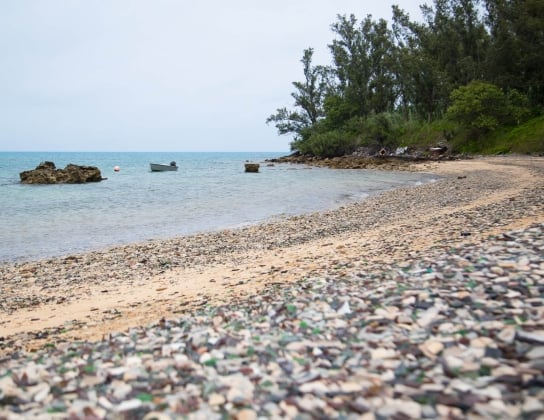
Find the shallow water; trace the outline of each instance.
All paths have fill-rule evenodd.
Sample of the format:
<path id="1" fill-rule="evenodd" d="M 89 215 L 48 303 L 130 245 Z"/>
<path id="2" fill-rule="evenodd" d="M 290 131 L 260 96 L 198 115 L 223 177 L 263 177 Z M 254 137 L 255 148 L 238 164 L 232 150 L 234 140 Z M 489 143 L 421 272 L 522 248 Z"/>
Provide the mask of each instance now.
<path id="1" fill-rule="evenodd" d="M 336 170 L 287 164 L 269 165 L 263 160 L 284 155 L 280 153 L 31 153 L 1 152 L 0 157 L 0 195 L 2 199 L 2 210 L 0 214 L 0 261 L 24 260 L 63 255 L 145 240 L 171 237 L 256 223 L 272 218 L 328 209 L 362 199 L 374 193 L 398 187 L 432 181 L 435 177 L 429 174 L 362 170 Z M 99 183 L 71 185 L 22 185 L 19 181 L 19 172 L 35 168 L 41 161 L 53 161 L 58 168 L 63 168 L 69 163 L 98 166 L 106 180 Z M 177 172 L 149 172 L 149 162 L 166 163 L 175 160 L 180 168 Z M 261 163 L 260 173 L 244 173 L 244 164 L 247 160 Z M 120 167 L 119 173 L 112 170 L 116 166 Z"/>

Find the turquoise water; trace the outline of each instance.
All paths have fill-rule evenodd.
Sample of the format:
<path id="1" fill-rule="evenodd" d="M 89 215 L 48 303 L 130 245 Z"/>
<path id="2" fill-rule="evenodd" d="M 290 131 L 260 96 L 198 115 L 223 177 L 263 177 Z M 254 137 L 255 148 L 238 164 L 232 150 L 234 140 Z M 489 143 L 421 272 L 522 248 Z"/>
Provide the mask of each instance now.
<path id="1" fill-rule="evenodd" d="M 93 250 L 110 246 L 222 229 L 257 223 L 272 218 L 328 209 L 362 199 L 370 194 L 402 186 L 432 181 L 433 176 L 426 174 L 357 170 L 335 170 L 286 164 L 269 165 L 263 160 L 284 155 L 280 153 L 80 153 L 0 152 L 0 195 L 2 199 L 2 209 L 0 215 L 0 261 L 29 260 Z M 35 168 L 41 161 L 54 161 L 58 169 L 70 163 L 97 166 L 107 180 L 97 183 L 70 185 L 24 185 L 19 183 L 19 172 Z M 177 172 L 149 172 L 149 162 L 168 163 L 173 160 L 180 166 Z M 244 164 L 246 160 L 262 163 L 259 173 L 244 173 Z M 114 172 L 114 166 L 119 166 L 120 172 Z"/>

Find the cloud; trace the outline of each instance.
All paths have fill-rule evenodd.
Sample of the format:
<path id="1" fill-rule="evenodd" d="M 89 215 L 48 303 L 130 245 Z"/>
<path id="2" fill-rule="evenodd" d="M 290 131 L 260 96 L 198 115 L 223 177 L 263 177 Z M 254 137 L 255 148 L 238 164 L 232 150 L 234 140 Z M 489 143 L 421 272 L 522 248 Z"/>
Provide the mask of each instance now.
<path id="1" fill-rule="evenodd" d="M 189 2 L 169 0 L 63 1 L 18 0 L 0 3 L 0 52 L 4 60 L 0 73 L 0 150 L 139 150 L 192 151 L 233 150 L 288 151 L 290 138 L 277 136 L 274 127 L 265 126 L 265 118 L 279 107 L 291 105 L 291 81 L 300 80 L 302 71 L 300 61 L 303 49 L 314 47 L 316 64 L 329 64 L 327 45 L 332 39 L 330 27 L 338 14 L 354 13 L 359 19 L 369 14 L 390 19 L 390 6 L 385 4 L 369 9 L 362 1 L 284 0 L 263 3 L 246 0 Z"/>

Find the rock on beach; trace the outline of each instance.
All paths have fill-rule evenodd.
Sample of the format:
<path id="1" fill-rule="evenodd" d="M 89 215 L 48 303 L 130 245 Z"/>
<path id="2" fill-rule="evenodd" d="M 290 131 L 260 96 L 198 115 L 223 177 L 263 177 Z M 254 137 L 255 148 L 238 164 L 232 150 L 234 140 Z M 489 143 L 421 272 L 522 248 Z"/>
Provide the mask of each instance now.
<path id="1" fill-rule="evenodd" d="M 380 271 L 308 278 L 277 291 L 272 285 L 251 299 L 237 304 L 206 308 L 178 318 L 109 335 L 99 342 L 60 342 L 33 353 L 17 353 L 2 358 L 0 366 L 0 417 L 17 418 L 55 412 L 68 417 L 108 418 L 116 414 L 136 418 L 267 418 L 359 417 L 446 418 L 538 418 L 544 414 L 544 355 L 542 344 L 544 325 L 544 299 L 541 292 L 537 301 L 530 290 L 543 290 L 544 223 L 508 234 L 509 241 L 499 236 L 477 244 L 432 253 L 412 260 L 409 266 L 395 263 Z M 501 261 L 516 261 L 521 252 L 528 260 L 529 270 L 514 264 L 505 273 L 510 289 L 520 293 L 495 298 L 493 269 Z M 498 337 L 510 326 L 517 330 L 513 340 L 507 343 Z M 414 321 L 400 324 L 385 314 L 382 308 Z M 452 306 L 459 291 L 468 291 L 464 306 Z M 421 326 L 417 321 L 433 312 L 432 320 Z M 425 276 L 430 270 L 443 276 Z M 449 276 L 453 272 L 463 273 L 460 277 Z M 415 295 L 425 300 L 406 299 Z M 350 311 L 342 310 L 349 301 Z"/>

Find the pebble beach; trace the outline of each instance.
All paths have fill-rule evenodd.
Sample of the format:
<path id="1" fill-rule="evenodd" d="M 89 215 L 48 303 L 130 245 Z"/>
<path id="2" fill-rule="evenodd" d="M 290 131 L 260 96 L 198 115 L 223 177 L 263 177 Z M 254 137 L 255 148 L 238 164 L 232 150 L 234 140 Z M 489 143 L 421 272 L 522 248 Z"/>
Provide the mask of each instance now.
<path id="1" fill-rule="evenodd" d="M 422 163 L 404 169 L 437 173 L 438 182 L 390 191 L 331 211 L 280 219 L 249 227 L 131 245 L 44 260 L 1 264 L 0 279 L 0 419 L 38 418 L 155 419 L 188 418 L 199 419 L 320 418 L 365 419 L 472 418 L 544 419 L 544 158 L 505 156 L 457 161 Z"/>

